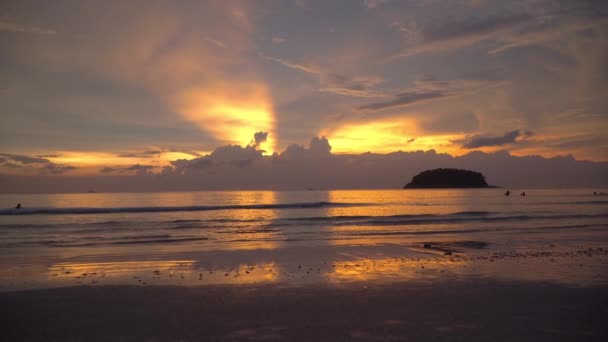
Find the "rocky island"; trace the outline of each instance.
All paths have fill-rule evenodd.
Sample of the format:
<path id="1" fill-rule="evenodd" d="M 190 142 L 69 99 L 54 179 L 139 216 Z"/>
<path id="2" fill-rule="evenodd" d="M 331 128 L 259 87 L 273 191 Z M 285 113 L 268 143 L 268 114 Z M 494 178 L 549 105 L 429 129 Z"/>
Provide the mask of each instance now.
<path id="1" fill-rule="evenodd" d="M 486 182 L 485 177 L 482 173 L 469 170 L 445 168 L 441 168 L 437 169 L 424 171 L 413 177 L 410 183 L 406 184 L 403 188 L 406 189 L 420 189 L 443 188 L 495 188 L 495 186 L 491 186 Z"/>

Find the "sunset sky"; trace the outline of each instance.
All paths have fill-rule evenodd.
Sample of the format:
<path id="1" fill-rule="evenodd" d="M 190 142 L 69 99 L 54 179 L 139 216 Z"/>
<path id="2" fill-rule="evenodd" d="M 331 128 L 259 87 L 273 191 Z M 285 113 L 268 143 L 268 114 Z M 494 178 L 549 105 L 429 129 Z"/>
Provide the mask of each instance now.
<path id="1" fill-rule="evenodd" d="M 492 1 L 488 0 L 335 0 L 101 1 L 3 1 L 0 5 L 0 104 L 0 174 L 53 174 L 60 175 L 165 172 L 180 165 L 174 161 L 200 159 L 222 146 L 237 145 L 269 155 L 283 153 L 291 145 L 308 147 L 312 137 L 327 137 L 333 155 L 428 150 L 459 156 L 475 151 L 491 152 L 506 151 L 514 156 L 539 155 L 546 158 L 569 155 L 579 160 L 608 161 L 608 2 L 577 0 Z"/>

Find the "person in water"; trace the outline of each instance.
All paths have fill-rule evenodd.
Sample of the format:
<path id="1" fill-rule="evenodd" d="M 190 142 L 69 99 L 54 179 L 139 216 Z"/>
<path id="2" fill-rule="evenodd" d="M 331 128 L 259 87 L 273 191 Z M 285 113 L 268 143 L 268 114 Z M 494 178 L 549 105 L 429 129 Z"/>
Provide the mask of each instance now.
<path id="1" fill-rule="evenodd" d="M 18 203 L 15 209 L 21 209 L 21 205 L 22 204 Z"/>
<path id="2" fill-rule="evenodd" d="M 527 193 L 523 192 L 522 191 L 521 196 L 526 196 L 526 194 Z"/>
<path id="3" fill-rule="evenodd" d="M 506 191 L 504 195 L 505 196 L 510 196 L 510 191 Z"/>

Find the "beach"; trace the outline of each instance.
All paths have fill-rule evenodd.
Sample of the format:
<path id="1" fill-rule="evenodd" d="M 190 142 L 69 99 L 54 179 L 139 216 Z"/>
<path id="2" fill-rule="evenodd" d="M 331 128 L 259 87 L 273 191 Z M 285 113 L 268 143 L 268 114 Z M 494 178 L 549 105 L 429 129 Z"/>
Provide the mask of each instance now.
<path id="1" fill-rule="evenodd" d="M 0 298 L 4 335 L 9 340 L 62 340 L 187 341 L 210 340 L 441 340 L 508 341 L 601 340 L 608 334 L 604 323 L 608 313 L 608 203 L 583 189 L 528 191 L 528 197 L 504 198 L 501 188 L 488 190 L 244 192 L 137 194 L 33 195 L 24 211 L 0 210 Z M 2 204 L 15 200 L 15 195 L 1 195 Z"/>
<path id="2" fill-rule="evenodd" d="M 608 333 L 605 323 L 608 294 L 604 287 L 571 287 L 545 283 L 497 281 L 479 279 L 467 281 L 448 281 L 383 285 L 314 286 L 294 287 L 274 285 L 247 285 L 192 287 L 160 286 L 110 286 L 102 287 L 84 286 L 0 294 L 3 311 L 3 335 L 6 340 L 170 341 L 270 340 L 309 341 L 313 340 L 334 341 L 360 340 L 367 341 L 393 340 L 550 341 L 585 341 L 604 340 Z"/>

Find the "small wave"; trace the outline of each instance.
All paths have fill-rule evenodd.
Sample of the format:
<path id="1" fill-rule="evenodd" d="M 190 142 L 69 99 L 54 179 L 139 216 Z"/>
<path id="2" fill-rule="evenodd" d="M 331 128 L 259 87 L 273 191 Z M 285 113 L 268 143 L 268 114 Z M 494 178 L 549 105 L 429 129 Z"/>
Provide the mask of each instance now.
<path id="1" fill-rule="evenodd" d="M 608 201 L 604 200 L 594 200 L 592 201 L 586 201 L 572 202 L 575 204 L 608 204 Z"/>
<path id="2" fill-rule="evenodd" d="M 39 244 L 41 243 L 50 247 L 90 247 L 94 246 L 115 245 L 147 244 L 162 244 L 173 243 L 188 242 L 208 240 L 210 238 L 204 237 L 185 237 L 183 238 L 172 238 L 132 239 L 116 241 L 112 241 L 84 242 L 69 242 L 67 241 L 63 242 L 49 241 L 45 242 L 41 241 L 37 243 Z"/>
<path id="3" fill-rule="evenodd" d="M 429 230 L 411 231 L 382 231 L 374 232 L 370 231 L 364 232 L 355 232 L 347 233 L 344 235 L 353 236 L 364 236 L 368 237 L 377 236 L 406 236 L 429 235 L 456 234 L 484 233 L 493 232 L 512 232 L 515 230 L 511 227 L 493 228 L 486 228 L 478 227 L 480 228 L 464 229 Z M 542 226 L 531 228 L 517 229 L 517 233 L 535 233 L 550 230 L 575 229 L 605 229 L 608 225 L 601 225 L 583 224 L 581 225 L 562 225 Z"/>
<path id="4" fill-rule="evenodd" d="M 457 212 L 443 215 L 439 214 L 407 214 L 391 215 L 381 216 L 359 215 L 326 216 L 314 217 L 297 217 L 282 219 L 285 221 L 333 221 L 352 220 L 387 219 L 403 219 L 428 218 L 454 216 L 488 216 L 493 214 L 492 212 L 484 211 L 464 211 L 462 212 Z"/>
<path id="5" fill-rule="evenodd" d="M 485 211 L 462 211 L 464 212 L 459 212 L 453 213 L 450 215 L 463 216 L 486 216 L 492 214 L 491 212 Z"/>
<path id="6" fill-rule="evenodd" d="M 520 221 L 551 219 L 573 219 L 596 218 L 608 217 L 608 213 L 598 214 L 533 215 L 490 216 L 494 213 L 482 211 L 474 211 L 470 212 L 459 212 L 441 215 L 437 214 L 392 215 L 384 216 L 340 216 L 318 217 L 300 217 L 277 220 L 265 225 L 269 228 L 287 226 L 312 225 L 349 226 L 391 226 L 406 225 L 429 224 L 444 224 L 470 222 L 497 222 Z"/>
<path id="7" fill-rule="evenodd" d="M 78 214 L 100 214 L 123 213 L 171 212 L 197 211 L 234 210 L 256 210 L 314 208 L 335 207 L 349 207 L 371 205 L 364 203 L 350 203 L 328 202 L 310 202 L 306 203 L 289 203 L 267 204 L 233 205 L 207 206 L 187 206 L 165 207 L 111 207 L 107 208 L 95 207 L 48 208 L 32 208 L 10 209 L 0 209 L 0 215 L 38 215 L 42 214 L 51 215 Z"/>

